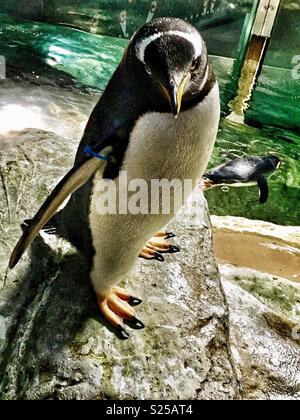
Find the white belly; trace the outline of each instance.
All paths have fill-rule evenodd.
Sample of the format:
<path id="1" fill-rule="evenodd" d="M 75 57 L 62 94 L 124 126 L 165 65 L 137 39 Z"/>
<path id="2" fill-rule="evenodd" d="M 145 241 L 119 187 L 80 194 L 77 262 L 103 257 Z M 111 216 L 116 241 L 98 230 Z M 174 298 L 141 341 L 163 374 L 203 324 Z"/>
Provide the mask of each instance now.
<path id="1" fill-rule="evenodd" d="M 150 180 L 154 178 L 181 179 L 196 179 L 202 177 L 211 155 L 218 130 L 220 112 L 218 84 L 214 88 L 201 104 L 188 111 L 181 113 L 176 120 L 172 114 L 151 113 L 144 115 L 137 123 L 132 133 L 129 146 L 125 158 L 122 170 L 127 171 L 129 178 Z"/>
<path id="2" fill-rule="evenodd" d="M 128 181 L 139 179 L 145 180 L 149 185 L 152 179 L 167 179 L 171 181 L 175 179 L 183 180 L 188 179 L 195 182 L 202 177 L 211 156 L 218 130 L 220 113 L 219 89 L 217 84 L 202 103 L 187 111 L 181 113 L 176 120 L 172 114 L 150 113 L 140 118 L 133 130 L 123 164 L 122 171 L 127 171 Z M 123 276 L 130 270 L 146 241 L 157 231 L 164 227 L 174 215 L 134 215 L 130 214 L 122 215 L 99 215 L 96 206 L 98 194 L 94 188 L 91 204 L 90 222 L 95 251 L 93 283 L 101 284 L 102 280 L 95 280 L 99 271 L 106 273 L 105 285 L 114 283 L 114 278 Z M 102 177 L 99 173 L 95 178 L 94 186 Z M 117 190 L 118 192 L 118 179 L 116 179 Z"/>

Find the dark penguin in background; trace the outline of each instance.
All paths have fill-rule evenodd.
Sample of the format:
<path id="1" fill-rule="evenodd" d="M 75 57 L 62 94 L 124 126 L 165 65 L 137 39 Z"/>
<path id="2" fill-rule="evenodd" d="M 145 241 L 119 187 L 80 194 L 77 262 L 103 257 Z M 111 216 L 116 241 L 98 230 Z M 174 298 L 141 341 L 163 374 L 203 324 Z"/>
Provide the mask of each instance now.
<path id="1" fill-rule="evenodd" d="M 122 338 L 129 338 L 123 326 L 123 320 L 130 320 L 133 327 L 142 328 L 143 324 L 136 319 L 132 306 L 141 302 L 117 286 L 133 267 L 139 255 L 145 258 L 158 258 L 162 252 L 177 252 L 167 240 L 171 235 L 160 231 L 174 216 L 174 214 L 111 214 L 107 215 L 99 214 L 97 207 L 100 192 L 97 187 L 104 178 L 114 180 L 118 194 L 120 171 L 127 171 L 128 181 L 139 179 L 145 180 L 150 185 L 152 179 L 182 180 L 191 179 L 196 187 L 197 181 L 201 179 L 211 156 L 218 130 L 220 114 L 220 102 L 218 85 L 208 59 L 205 43 L 197 30 L 187 22 L 173 18 L 161 18 L 145 25 L 134 35 L 119 65 L 89 120 L 77 153 L 74 167 L 58 185 L 37 214 L 28 224 L 10 259 L 10 268 L 14 267 L 40 230 L 50 221 L 50 226 L 55 227 L 57 234 L 67 239 L 87 258 L 90 268 L 90 279 L 95 290 L 100 310 L 106 319 L 120 331 Z M 94 151 L 107 157 L 107 162 L 85 154 L 84 150 L 90 144 Z M 71 198 L 62 211 L 56 213 L 61 205 L 71 193 Z"/>
<path id="2" fill-rule="evenodd" d="M 210 171 L 210 172 L 204 174 L 202 185 L 204 190 L 208 190 L 216 186 L 227 185 L 238 187 L 250 185 L 254 185 L 257 183 L 260 190 L 260 196 L 259 200 L 262 205 L 267 202 L 269 195 L 269 190 L 267 181 L 267 177 L 274 173 L 280 167 L 281 163 L 280 159 L 277 156 L 271 155 L 263 158 L 260 157 L 252 156 L 245 158 L 241 158 L 235 159 Z"/>

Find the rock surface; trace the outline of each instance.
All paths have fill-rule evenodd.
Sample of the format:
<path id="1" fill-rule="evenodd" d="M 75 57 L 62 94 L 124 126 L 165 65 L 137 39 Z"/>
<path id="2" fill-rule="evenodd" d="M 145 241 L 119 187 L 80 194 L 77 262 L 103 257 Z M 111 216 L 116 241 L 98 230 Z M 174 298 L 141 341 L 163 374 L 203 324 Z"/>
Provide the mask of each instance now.
<path id="1" fill-rule="evenodd" d="M 300 400 L 300 326 L 289 321 L 258 300 L 251 294 L 243 290 L 233 283 L 223 279 L 224 286 L 230 307 L 230 344 L 237 372 L 240 379 L 240 395 L 242 399 L 265 400 Z"/>
<path id="2" fill-rule="evenodd" d="M 139 317 L 147 324 L 144 331 L 132 331 L 129 341 L 120 341 L 102 322 L 88 278 L 85 263 L 67 243 L 44 234 L 39 237 L 14 271 L 7 272 L 8 257 L 20 234 L 20 223 L 26 218 L 31 217 L 58 180 L 72 164 L 76 144 L 51 133 L 39 130 L 26 130 L 14 135 L 13 147 L 0 152 L 0 233 L 0 399 L 274 399 L 300 399 L 300 336 L 297 324 L 299 304 L 299 288 L 294 295 L 291 284 L 277 280 L 272 294 L 271 279 L 253 278 L 222 270 L 222 288 L 219 271 L 213 255 L 211 227 L 206 204 L 200 194 L 198 200 L 202 210 L 202 224 L 197 226 L 193 218 L 178 217 L 169 228 L 177 233 L 176 241 L 182 248 L 181 254 L 168 256 L 165 263 L 138 261 L 134 270 L 125 282 L 126 287 L 145 300 L 138 310 Z"/>
<path id="3" fill-rule="evenodd" d="M 232 364 L 228 338 L 228 316 L 227 307 L 212 249 L 210 222 L 205 202 L 199 194 L 203 217 L 203 225 L 196 227 L 192 218 L 187 220 L 181 216 L 169 227 L 178 234 L 177 241 L 182 249 L 181 254 L 167 257 L 165 263 L 138 261 L 133 272 L 126 280 L 126 287 L 145 300 L 138 310 L 139 316 L 146 324 L 146 330 L 131 333 L 131 338 L 125 342 L 119 341 L 101 320 L 89 282 L 84 261 L 66 243 L 45 237 L 36 240 L 30 251 L 14 271 L 8 272 L 6 268 L 9 255 L 20 234 L 20 224 L 23 219 L 31 217 L 53 186 L 71 165 L 76 145 L 52 134 L 38 130 L 20 132 L 14 147 L 1 153 L 0 184 L 1 214 L 0 298 L 0 399 L 137 399 L 229 399 L 238 398 L 237 378 Z"/>

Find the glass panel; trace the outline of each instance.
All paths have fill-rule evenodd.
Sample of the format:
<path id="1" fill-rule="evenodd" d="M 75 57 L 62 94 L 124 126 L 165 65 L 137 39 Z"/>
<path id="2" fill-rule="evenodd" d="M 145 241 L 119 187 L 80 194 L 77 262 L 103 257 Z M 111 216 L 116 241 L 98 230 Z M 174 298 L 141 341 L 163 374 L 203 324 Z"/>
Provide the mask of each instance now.
<path id="1" fill-rule="evenodd" d="M 56 26 L 11 22 L 8 26 L 2 18 L 2 27 L 7 34 L 0 41 L 2 48 L 5 49 L 5 39 L 22 39 L 23 47 L 17 46 L 14 52 L 25 56 L 35 51 L 38 58 L 47 64 L 70 74 L 82 83 L 98 88 L 103 89 L 119 60 L 128 39 L 138 27 L 155 17 L 164 16 L 175 16 L 188 20 L 201 30 L 206 41 L 220 84 L 223 111 L 227 111 L 227 104 L 234 94 L 236 86 L 236 76 L 251 27 L 251 19 L 258 0 L 190 0 L 186 1 L 164 0 L 85 0 L 34 0 L 29 2 L 24 0 L 6 0 L 2 6 L 2 10 L 27 18 L 62 24 L 82 29 L 92 34 L 90 36 Z M 114 40 L 92 36 L 96 34 L 113 36 Z M 7 54 L 12 58 L 13 50 Z M 18 56 L 14 55 L 17 62 Z"/>
<path id="2" fill-rule="evenodd" d="M 189 0 L 185 1 L 171 0 L 51 0 L 44 1 L 40 0 L 5 0 L 2 10 L 7 10 L 27 18 L 38 18 L 42 16 L 45 21 L 56 23 L 62 23 L 82 29 L 88 32 L 124 38 L 129 38 L 144 23 L 160 16 L 176 16 L 189 21 L 204 32 L 211 54 L 234 58 L 238 58 L 240 39 L 243 30 L 245 19 L 251 12 L 256 0 Z"/>
<path id="3" fill-rule="evenodd" d="M 211 162 L 208 167 L 212 168 L 238 157 L 257 156 L 266 156 L 274 154 L 281 158 L 283 163 L 280 169 L 269 178 L 270 197 L 267 203 L 262 206 L 259 202 L 259 190 L 257 185 L 240 188 L 216 188 L 206 192 L 211 214 L 222 216 L 230 215 L 268 221 L 282 225 L 300 225 L 300 175 L 299 171 L 300 153 L 300 136 L 288 130 L 278 128 L 266 127 L 258 129 L 247 125 L 234 123 L 224 118 L 221 122 L 220 130 Z"/>
<path id="4" fill-rule="evenodd" d="M 246 115 L 248 122 L 254 121 L 256 123 L 282 126 L 293 129 L 300 129 L 300 109 L 299 105 L 300 101 L 300 33 L 300 3 L 293 0 L 282 0 L 278 17 L 276 21 L 269 47 L 265 58 L 263 67 L 252 99 L 251 106 Z"/>
<path id="5" fill-rule="evenodd" d="M 70 76 L 76 83 L 103 90 L 119 62 L 127 45 L 127 40 L 93 35 L 66 27 L 28 21 L 24 21 L 0 14 L 0 29 L 2 33 L 0 39 L 0 55 L 5 56 L 8 68 L 14 68 L 38 75 L 52 76 L 58 78 Z"/>

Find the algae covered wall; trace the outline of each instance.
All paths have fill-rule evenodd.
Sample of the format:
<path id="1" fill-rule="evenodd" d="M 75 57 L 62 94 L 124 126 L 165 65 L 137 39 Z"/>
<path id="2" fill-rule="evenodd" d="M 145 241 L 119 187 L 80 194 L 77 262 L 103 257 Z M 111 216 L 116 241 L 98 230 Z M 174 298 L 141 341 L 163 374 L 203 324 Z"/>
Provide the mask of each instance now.
<path id="1" fill-rule="evenodd" d="M 24 0 L 5 0 L 0 7 L 0 11 L 11 13 L 20 17 L 56 24 L 61 24 L 84 30 L 89 33 L 115 37 L 128 40 L 140 26 L 154 18 L 162 16 L 175 16 L 189 21 L 200 29 L 207 43 L 210 55 L 224 58 L 222 64 L 227 70 L 227 79 L 226 88 L 222 92 L 224 112 L 228 111 L 227 104 L 235 96 L 236 82 L 244 50 L 251 28 L 251 20 L 259 0 L 189 0 L 185 1 L 165 0 L 54 0 L 34 0 L 29 2 Z M 246 114 L 246 122 L 253 124 L 266 124 L 300 130 L 300 109 L 298 105 L 300 97 L 300 47 L 298 42 L 300 35 L 300 3 L 292 0 L 281 0 L 281 5 L 272 36 L 252 99 L 251 105 Z"/>
<path id="2" fill-rule="evenodd" d="M 43 14 L 44 0 L 32 0 L 28 1 L 24 0 L 3 0 L 0 7 L 1 11 L 9 12 L 10 13 L 17 14 L 25 18 L 38 19 L 43 19 Z"/>
<path id="3" fill-rule="evenodd" d="M 251 102 L 251 106 L 246 115 L 246 122 L 267 125 L 265 124 L 283 127 L 300 131 L 300 107 L 299 107 L 300 95 L 300 2 L 292 0 L 282 0 L 270 42 L 265 56 L 263 65 Z"/>
<path id="4" fill-rule="evenodd" d="M 211 54 L 222 55 L 229 57 L 237 58 L 238 54 L 239 40 L 243 28 L 246 15 L 250 13 L 257 0 L 190 0 L 186 1 L 164 0 L 91 0 L 82 1 L 78 0 L 65 0 L 61 1 L 55 0 L 42 1 L 38 0 L 30 2 L 11 0 L 4 3 L 2 9 L 22 17 L 36 19 L 54 23 L 69 25 L 92 33 L 129 39 L 140 26 L 154 18 L 164 16 L 175 16 L 189 21 L 204 32 L 208 31 L 207 41 L 212 41 L 209 46 Z"/>
<path id="5" fill-rule="evenodd" d="M 68 0 L 32 1 L 29 6 L 26 1 L 7 0 L 0 7 L 0 12 L 7 12 L 15 17 L 29 19 L 55 25 L 51 29 L 50 25 L 41 27 L 41 23 L 31 29 L 36 38 L 40 38 L 40 34 L 49 31 L 49 35 L 56 33 L 52 40 L 54 44 L 53 51 L 57 46 L 57 42 L 66 32 L 62 25 L 80 29 L 91 35 L 90 41 L 93 35 L 100 35 L 114 37 L 108 42 L 112 45 L 109 53 L 102 54 L 101 41 L 100 38 L 96 49 L 89 52 L 89 57 L 94 56 L 98 50 L 101 60 L 101 67 L 105 67 L 106 63 L 116 57 L 115 46 L 118 40 L 125 46 L 132 35 L 140 26 L 154 18 L 165 16 L 175 16 L 189 21 L 200 30 L 207 44 L 210 55 L 214 60 L 214 66 L 221 86 L 222 106 L 223 111 L 227 112 L 227 103 L 234 97 L 236 84 L 236 73 L 243 51 L 243 44 L 241 40 L 251 14 L 258 0 L 192 0 L 186 1 L 164 0 L 102 0 L 72 1 Z M 103 89 L 108 78 L 108 73 L 98 72 L 97 79 L 105 79 L 105 83 L 100 83 L 90 80 L 86 82 L 84 73 L 89 72 L 94 63 L 82 73 L 81 82 L 97 88 Z M 63 40 L 58 47 L 64 51 L 72 49 L 73 45 Z M 78 58 L 85 53 L 85 45 L 91 42 L 84 41 L 78 48 Z M 39 57 L 42 41 L 36 39 L 34 49 L 38 49 Z M 4 33 L 12 28 L 11 21 L 8 28 L 4 22 L 3 29 Z M 20 20 L 14 27 L 20 26 L 25 27 Z M 67 61 L 72 61 L 72 57 L 67 57 Z M 73 38 L 77 38 L 74 30 Z M 48 53 L 43 51 L 42 57 Z M 19 36 L 25 37 L 20 32 Z"/>

